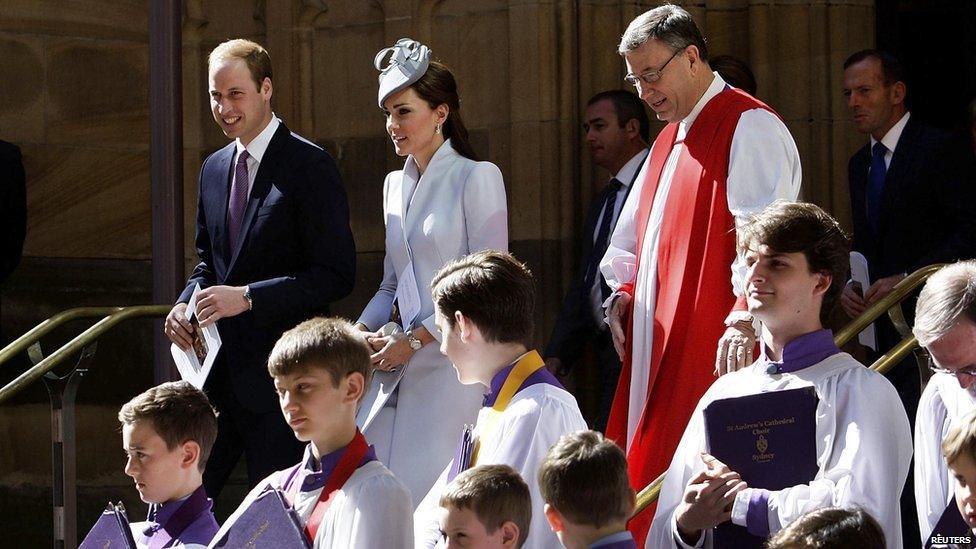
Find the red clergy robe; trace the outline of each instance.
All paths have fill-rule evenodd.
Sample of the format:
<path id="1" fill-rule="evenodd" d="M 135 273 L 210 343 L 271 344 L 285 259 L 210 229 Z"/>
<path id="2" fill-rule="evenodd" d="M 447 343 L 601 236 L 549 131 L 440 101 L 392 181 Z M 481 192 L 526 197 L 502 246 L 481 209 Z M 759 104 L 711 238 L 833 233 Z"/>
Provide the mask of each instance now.
<path id="1" fill-rule="evenodd" d="M 737 301 L 730 288 L 731 265 L 736 257 L 735 221 L 728 207 L 726 184 L 732 139 L 742 112 L 759 108 L 774 112 L 768 106 L 739 90 L 729 87 L 708 102 L 695 120 L 682 143 L 678 162 L 666 201 L 656 261 L 658 269 L 652 347 L 652 364 L 638 366 L 650 368 L 647 396 L 628 456 L 631 485 L 639 491 L 666 470 L 693 410 L 712 381 L 717 344 L 725 329 L 724 321 L 731 309 L 745 309 L 744 297 Z M 660 132 L 653 146 L 637 212 L 637 264 L 639 270 L 644 237 L 662 172 L 676 140 L 678 123 L 670 123 Z M 632 334 L 632 309 L 627 316 L 627 349 L 607 428 L 607 437 L 625 447 L 631 374 L 632 341 L 643 334 Z M 632 519 L 629 528 L 642 547 L 654 513 L 654 505 Z M 621 286 L 620 291 L 633 294 L 632 283 Z"/>

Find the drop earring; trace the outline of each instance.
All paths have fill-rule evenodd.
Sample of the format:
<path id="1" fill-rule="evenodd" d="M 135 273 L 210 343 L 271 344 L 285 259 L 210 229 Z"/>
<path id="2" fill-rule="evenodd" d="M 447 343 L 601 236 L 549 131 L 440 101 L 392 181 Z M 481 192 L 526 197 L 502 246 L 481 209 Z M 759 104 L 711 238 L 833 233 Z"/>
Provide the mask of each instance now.
<path id="1" fill-rule="evenodd" d="M 435 134 L 440 134 L 441 132 L 441 124 L 439 123 L 438 122 L 435 126 Z"/>

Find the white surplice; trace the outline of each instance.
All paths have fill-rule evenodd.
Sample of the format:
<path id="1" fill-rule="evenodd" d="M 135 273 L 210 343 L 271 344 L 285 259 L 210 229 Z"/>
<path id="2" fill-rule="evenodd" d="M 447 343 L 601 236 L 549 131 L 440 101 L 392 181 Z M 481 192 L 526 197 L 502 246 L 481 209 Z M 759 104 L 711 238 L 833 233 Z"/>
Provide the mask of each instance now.
<path id="1" fill-rule="evenodd" d="M 409 492 L 381 462 L 373 460 L 368 462 L 357 469 L 335 496 L 321 522 L 313 544 L 313 549 L 349 549 L 370 548 L 413 549 L 412 501 Z M 223 525 L 213 540 L 220 540 L 241 514 L 260 494 L 270 487 L 282 490 L 282 482 L 291 468 L 270 475 L 251 490 L 238 508 Z M 303 526 L 307 523 L 323 489 L 299 493 L 294 506 Z"/>
<path id="2" fill-rule="evenodd" d="M 715 72 L 713 81 L 689 115 L 680 122 L 674 146 L 667 159 L 652 207 L 643 242 L 642 263 L 637 269 L 637 213 L 651 154 L 645 161 L 624 206 L 601 264 L 601 271 L 611 289 L 616 290 L 625 283 L 636 281 L 633 298 L 633 334 L 641 334 L 633 343 L 627 437 L 628 451 L 644 409 L 650 375 L 653 324 L 657 281 L 657 250 L 667 197 L 681 151 L 681 143 L 706 104 L 726 87 L 726 82 Z M 751 109 L 742 114 L 736 127 L 731 144 L 727 183 L 727 202 L 738 227 L 749 217 L 777 199 L 795 200 L 799 195 L 801 179 L 800 158 L 793 139 L 783 122 L 774 114 L 764 109 Z M 741 296 L 746 265 L 740 256 L 731 266 L 732 282 L 730 290 Z"/>
<path id="3" fill-rule="evenodd" d="M 537 482 L 538 469 L 551 446 L 565 434 L 588 429 L 573 395 L 556 386 L 540 383 L 525 388 L 516 393 L 500 417 L 493 432 L 480 442 L 477 465 L 506 464 L 517 470 L 528 485 L 532 500 L 532 516 L 526 548 L 559 549 L 563 546 L 549 527 L 543 512 L 544 503 Z M 413 515 L 417 549 L 439 547 L 439 500 L 447 484 L 447 476 L 453 464 L 452 459 Z M 489 408 L 482 408 L 473 433 L 476 439 L 481 439 Z"/>
<path id="4" fill-rule="evenodd" d="M 868 369 L 845 353 L 837 353 L 818 363 L 793 373 L 769 375 L 760 364 L 718 378 L 700 401 L 682 437 L 664 482 L 646 548 L 688 547 L 676 539 L 675 511 L 690 480 L 704 469 L 700 454 L 707 450 L 703 410 L 710 402 L 720 399 L 813 386 L 819 399 L 816 415 L 816 440 L 818 472 L 812 482 L 769 493 L 768 518 L 770 535 L 775 533 L 808 511 L 827 506 L 859 505 L 879 521 L 885 534 L 888 547 L 902 547 L 901 524 L 899 500 L 907 477 L 912 454 L 910 425 L 896 390 L 883 376 Z M 732 522 L 744 526 L 752 488 L 737 494 L 732 511 Z M 703 535 L 698 547 L 712 548 L 711 530 Z"/>
<path id="5" fill-rule="evenodd" d="M 922 542 L 927 542 L 938 521 L 953 497 L 956 481 L 948 468 L 942 453 L 942 442 L 951 428 L 959 424 L 964 417 L 976 407 L 976 395 L 960 386 L 955 376 L 943 373 L 936 373 L 931 377 L 920 399 L 915 422 L 915 461 L 914 470 L 915 496 Z"/>
<path id="6" fill-rule="evenodd" d="M 377 455 L 410 490 L 416 505 L 435 481 L 443 463 L 451 458 L 461 425 L 474 423 L 484 395 L 478 387 L 462 385 L 452 364 L 439 350 L 441 335 L 434 323 L 434 309 L 430 286 L 433 276 L 448 262 L 483 249 L 508 250 L 506 193 L 500 169 L 490 162 L 477 162 L 460 155 L 448 139 L 434 154 L 422 176 L 413 157 L 408 157 L 403 170 L 391 172 L 384 182 L 383 206 L 385 225 L 385 252 L 383 281 L 357 321 L 375 331 L 388 322 L 397 292 L 415 292 L 419 300 L 419 311 L 414 318 L 401 318 L 407 329 L 425 327 L 435 340 L 425 345 L 394 373 L 376 370 L 360 407 L 356 422 L 367 439 L 375 448 Z M 398 288 L 405 280 L 415 285 L 414 289 Z M 409 268 L 413 276 L 403 276 Z"/>

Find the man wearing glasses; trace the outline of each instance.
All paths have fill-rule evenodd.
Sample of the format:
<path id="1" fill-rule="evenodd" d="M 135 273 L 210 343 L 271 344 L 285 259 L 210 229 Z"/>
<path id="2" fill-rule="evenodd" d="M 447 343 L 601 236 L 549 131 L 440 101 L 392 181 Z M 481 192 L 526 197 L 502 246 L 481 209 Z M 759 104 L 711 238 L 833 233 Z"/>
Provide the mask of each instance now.
<path id="1" fill-rule="evenodd" d="M 956 482 L 942 455 L 942 442 L 949 429 L 959 423 L 976 405 L 976 261 L 963 261 L 946 267 L 931 276 L 920 293 L 916 308 L 916 317 L 913 331 L 918 343 L 928 351 L 934 373 L 925 388 L 919 401 L 915 426 L 915 496 L 923 544 L 938 532 L 933 531 L 944 515 L 961 521 L 953 497 Z"/>
<path id="2" fill-rule="evenodd" d="M 632 485 L 642 488 L 666 469 L 693 409 L 716 374 L 730 372 L 751 363 L 756 334 L 743 295 L 744 260 L 736 255 L 736 227 L 776 199 L 794 200 L 798 196 L 801 178 L 800 160 L 793 138 L 778 115 L 754 97 L 731 87 L 709 67 L 706 43 L 692 17 L 680 7 L 666 4 L 638 16 L 626 29 L 618 49 L 627 62 L 628 80 L 660 119 L 669 123 L 658 136 L 620 216 L 600 268 L 613 292 L 605 304 L 614 344 L 624 363 L 607 427 L 607 437 L 626 445 Z M 642 545 L 652 513 L 642 513 L 631 522 L 631 530 Z"/>

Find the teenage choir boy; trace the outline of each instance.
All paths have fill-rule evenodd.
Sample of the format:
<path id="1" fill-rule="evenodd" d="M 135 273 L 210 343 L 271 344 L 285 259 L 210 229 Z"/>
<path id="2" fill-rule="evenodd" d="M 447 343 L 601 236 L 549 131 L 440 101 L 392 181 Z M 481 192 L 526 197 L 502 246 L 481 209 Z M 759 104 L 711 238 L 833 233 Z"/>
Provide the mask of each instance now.
<path id="1" fill-rule="evenodd" d="M 487 392 L 475 426 L 462 430 L 455 456 L 414 513 L 414 527 L 417 547 L 433 547 L 438 539 L 438 503 L 447 483 L 460 472 L 474 465 L 505 464 L 514 468 L 526 479 L 535 479 L 540 464 L 549 448 L 564 434 L 587 428 L 576 401 L 544 366 L 544 361 L 536 350 L 531 350 L 535 301 L 532 275 L 524 265 L 508 253 L 485 249 L 449 263 L 436 274 L 431 282 L 435 313 L 435 322 L 442 335 L 440 350 L 452 360 L 461 384 L 482 384 Z M 526 546 L 539 549 L 560 547 L 557 537 L 547 526 L 544 514 L 533 513 Z M 544 503 L 536 482 L 529 482 L 533 508 L 541 510 Z"/>
<path id="2" fill-rule="evenodd" d="M 752 218 L 740 232 L 739 245 L 748 266 L 745 283 L 749 311 L 762 322 L 761 357 L 751 366 L 719 378 L 702 397 L 684 433 L 667 474 L 646 547 L 712 547 L 715 527 L 728 521 L 761 538 L 767 538 L 809 510 L 822 506 L 858 504 L 880 521 L 890 547 L 902 547 L 899 498 L 907 476 L 912 453 L 910 426 L 899 396 L 888 381 L 836 347 L 831 331 L 822 328 L 822 314 L 829 312 L 846 279 L 850 242 L 835 220 L 813 204 L 776 202 Z M 811 434 L 810 445 L 811 480 L 775 491 L 747 485 L 736 472 L 708 453 L 712 450 L 706 439 L 705 408 L 719 400 L 812 387 L 817 399 L 810 409 Z M 753 438 L 751 452 L 774 454 L 786 451 L 797 441 Z"/>

